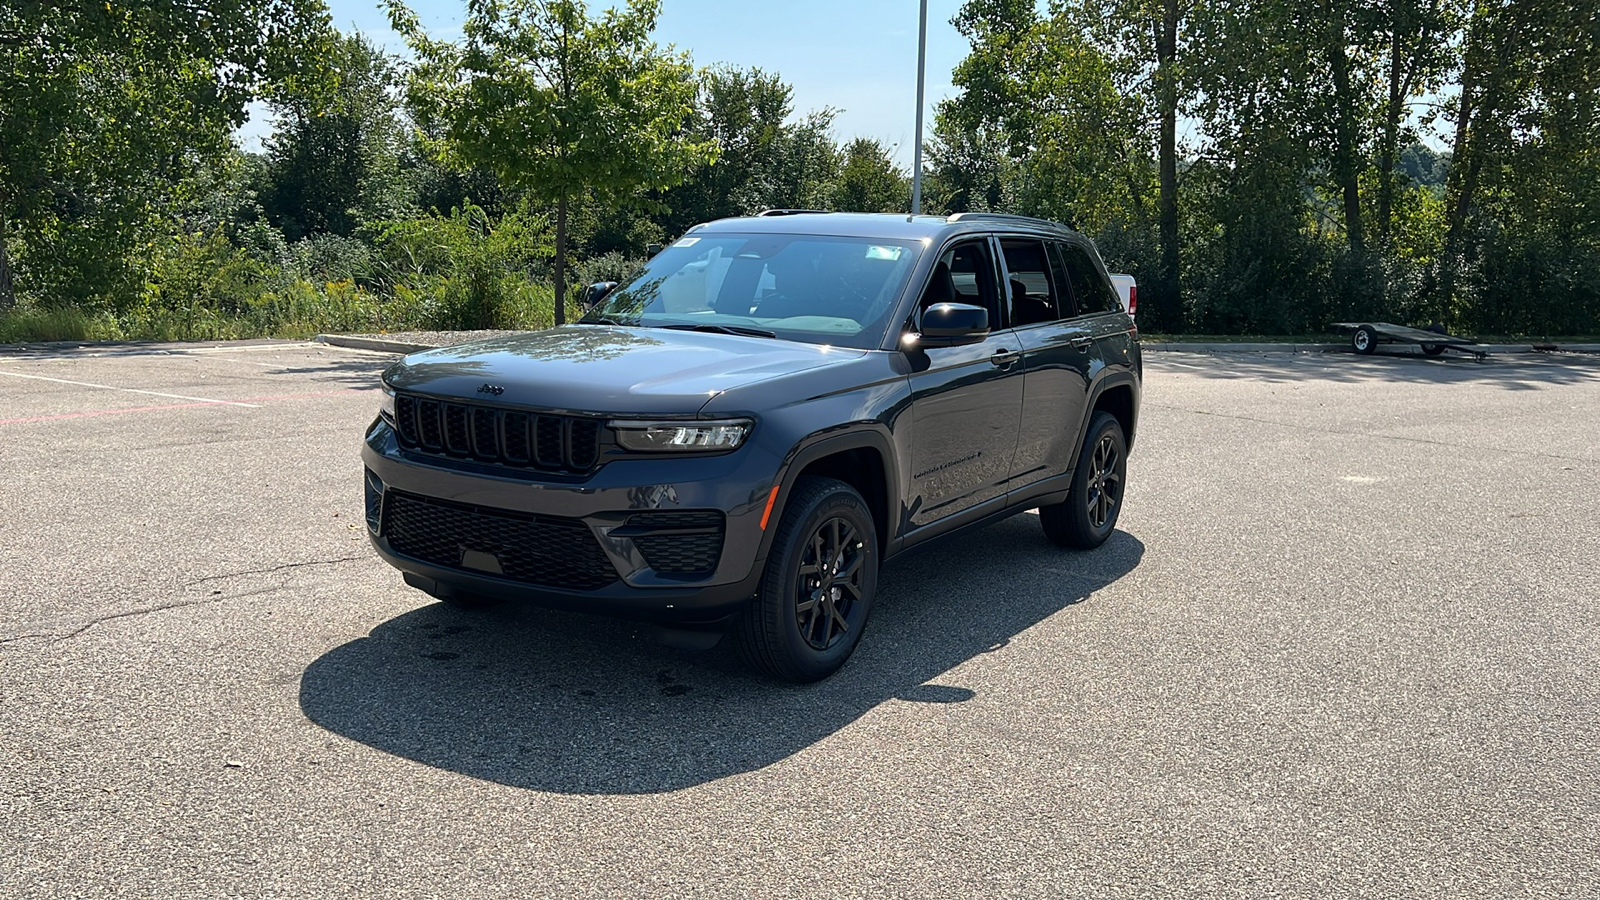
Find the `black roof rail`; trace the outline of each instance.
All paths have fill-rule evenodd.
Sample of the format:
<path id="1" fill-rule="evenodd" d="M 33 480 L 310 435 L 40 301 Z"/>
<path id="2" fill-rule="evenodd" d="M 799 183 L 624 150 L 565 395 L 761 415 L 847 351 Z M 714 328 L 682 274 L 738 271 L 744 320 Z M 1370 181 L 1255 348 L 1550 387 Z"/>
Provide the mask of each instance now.
<path id="1" fill-rule="evenodd" d="M 827 210 L 787 208 L 765 209 L 755 214 L 759 217 L 798 215 L 807 214 L 825 214 L 832 211 Z"/>
<path id="2" fill-rule="evenodd" d="M 962 212 L 947 216 L 946 223 L 954 223 L 973 220 L 1009 222 L 1039 226 L 1062 227 L 1061 223 L 1034 217 L 1003 213 L 985 212 Z M 1070 222 L 1066 222 L 1065 227 L 1076 231 L 1075 225 Z"/>

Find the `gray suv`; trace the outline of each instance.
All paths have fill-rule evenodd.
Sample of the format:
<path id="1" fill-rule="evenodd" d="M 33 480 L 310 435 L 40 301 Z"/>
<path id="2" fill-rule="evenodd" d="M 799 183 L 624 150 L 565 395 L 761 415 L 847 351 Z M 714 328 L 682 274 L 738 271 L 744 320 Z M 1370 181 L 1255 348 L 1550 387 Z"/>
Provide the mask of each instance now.
<path id="1" fill-rule="evenodd" d="M 912 547 L 1037 507 L 1045 533 L 1060 546 L 1090 550 L 1105 541 L 1118 521 L 1139 409 L 1142 365 L 1138 337 L 1091 242 L 1071 229 L 1038 219 L 975 212 L 942 217 L 777 211 L 694 226 L 622 286 L 595 286 L 590 312 L 570 326 L 409 355 L 383 374 L 384 405 L 365 438 L 366 519 L 376 549 L 413 586 L 459 608 L 515 600 L 654 620 L 680 635 L 733 636 L 751 664 L 778 679 L 813 682 L 839 669 L 861 640 L 882 562 Z"/>

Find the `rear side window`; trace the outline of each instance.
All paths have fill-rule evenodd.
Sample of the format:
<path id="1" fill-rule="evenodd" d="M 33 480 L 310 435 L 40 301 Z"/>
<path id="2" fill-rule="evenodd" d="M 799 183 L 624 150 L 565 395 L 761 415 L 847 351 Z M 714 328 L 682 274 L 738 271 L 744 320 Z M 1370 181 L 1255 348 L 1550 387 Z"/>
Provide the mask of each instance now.
<path id="1" fill-rule="evenodd" d="M 1061 318 L 1061 307 L 1050 273 L 1049 255 L 1043 242 L 1036 240 L 1007 238 L 1000 241 L 1008 273 L 1008 290 L 1014 322 L 1017 327 L 1055 321 Z"/>
<path id="2" fill-rule="evenodd" d="M 1070 283 L 1079 316 L 1121 310 L 1121 304 L 1115 289 L 1101 273 L 1085 249 L 1072 243 L 1053 243 L 1054 250 L 1059 254 Z"/>

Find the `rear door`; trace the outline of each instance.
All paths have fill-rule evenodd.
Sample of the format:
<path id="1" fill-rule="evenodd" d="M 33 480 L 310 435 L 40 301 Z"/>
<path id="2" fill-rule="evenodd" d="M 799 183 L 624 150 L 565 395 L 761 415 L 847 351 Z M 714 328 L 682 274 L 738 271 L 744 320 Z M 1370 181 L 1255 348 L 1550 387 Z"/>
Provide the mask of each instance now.
<path id="1" fill-rule="evenodd" d="M 1070 281 L 1054 241 L 1019 236 L 1000 238 L 1015 321 L 1015 332 L 1023 354 L 1024 393 L 1018 443 L 1012 467 L 1012 492 L 1022 491 L 1069 470 L 1075 457 L 1094 358 L 1095 339 L 1093 326 L 1076 312 Z"/>
<path id="2" fill-rule="evenodd" d="M 1003 504 L 1017 440 L 1023 397 L 1023 374 L 1017 337 L 1009 328 L 999 290 L 998 269 L 989 237 L 962 240 L 945 248 L 919 301 L 917 315 L 931 303 L 949 301 L 982 306 L 989 311 L 991 332 L 983 342 L 959 347 L 935 347 L 910 350 L 911 468 L 906 511 L 912 541 L 965 522 L 965 514 L 980 515 Z M 941 287 L 942 269 L 948 272 L 948 282 Z"/>
<path id="3" fill-rule="evenodd" d="M 1136 330 L 1132 319 L 1126 314 L 1121 298 L 1097 252 L 1088 240 L 1080 236 L 1058 243 L 1058 247 L 1071 284 L 1079 320 L 1094 338 L 1093 355 L 1099 367 L 1123 368 L 1135 371 L 1139 369 L 1138 348 L 1134 336 Z"/>

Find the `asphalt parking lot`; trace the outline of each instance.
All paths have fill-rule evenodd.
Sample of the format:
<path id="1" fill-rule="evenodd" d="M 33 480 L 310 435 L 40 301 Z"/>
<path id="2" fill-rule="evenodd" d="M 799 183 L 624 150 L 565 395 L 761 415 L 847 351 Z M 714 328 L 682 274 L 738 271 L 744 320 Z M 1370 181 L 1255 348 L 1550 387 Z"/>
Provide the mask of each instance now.
<path id="1" fill-rule="evenodd" d="M 361 523 L 359 440 L 376 407 L 375 376 L 391 357 L 304 343 L 0 353 L 0 897 L 512 897 L 1596 896 L 1600 873 L 1600 357 L 1505 356 L 1485 362 L 1314 354 L 1148 354 L 1145 404 L 1120 533 L 1091 555 L 1054 550 L 1029 514 L 891 564 L 864 644 L 838 677 L 800 689 L 749 676 L 729 650 L 673 651 L 624 623 L 524 609 L 458 614 L 409 589 L 370 553 Z"/>

